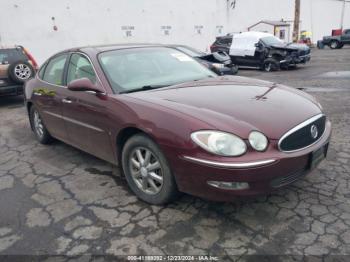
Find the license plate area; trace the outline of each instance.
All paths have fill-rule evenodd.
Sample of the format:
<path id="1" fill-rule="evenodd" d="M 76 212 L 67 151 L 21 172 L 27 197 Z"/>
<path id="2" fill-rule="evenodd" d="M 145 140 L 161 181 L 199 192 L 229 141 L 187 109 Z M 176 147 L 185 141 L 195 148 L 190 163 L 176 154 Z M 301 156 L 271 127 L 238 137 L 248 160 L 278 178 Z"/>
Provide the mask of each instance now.
<path id="1" fill-rule="evenodd" d="M 310 169 L 314 169 L 322 160 L 326 158 L 327 153 L 328 149 L 328 143 L 320 148 L 314 151 L 310 154 L 309 167 Z"/>

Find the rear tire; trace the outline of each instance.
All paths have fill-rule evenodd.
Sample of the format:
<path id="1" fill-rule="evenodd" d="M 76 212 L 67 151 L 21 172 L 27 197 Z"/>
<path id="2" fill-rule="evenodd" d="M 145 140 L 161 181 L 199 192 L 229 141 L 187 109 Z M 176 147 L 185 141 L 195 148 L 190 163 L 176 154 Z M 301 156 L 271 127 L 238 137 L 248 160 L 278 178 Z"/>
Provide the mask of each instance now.
<path id="1" fill-rule="evenodd" d="M 35 107 L 36 106 L 31 106 L 29 116 L 32 129 L 38 141 L 42 144 L 47 144 L 51 143 L 54 139 L 53 138 L 49 133 L 45 126 L 41 117 L 38 111 Z"/>
<path id="2" fill-rule="evenodd" d="M 122 166 L 128 185 L 138 198 L 151 204 L 160 205 L 173 201 L 178 195 L 178 191 L 176 183 L 166 159 L 157 144 L 145 135 L 141 134 L 136 134 L 127 141 L 122 152 Z"/>
<path id="3" fill-rule="evenodd" d="M 331 49 L 338 49 L 340 45 L 339 41 L 335 40 L 333 40 L 329 43 L 331 44 L 329 45 Z"/>

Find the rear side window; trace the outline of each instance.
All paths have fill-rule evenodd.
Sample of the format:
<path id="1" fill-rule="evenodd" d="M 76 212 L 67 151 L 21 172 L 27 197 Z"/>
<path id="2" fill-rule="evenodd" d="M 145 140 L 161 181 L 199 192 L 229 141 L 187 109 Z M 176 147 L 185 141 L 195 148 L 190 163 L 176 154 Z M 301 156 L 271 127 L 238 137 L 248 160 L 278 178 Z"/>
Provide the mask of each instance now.
<path id="1" fill-rule="evenodd" d="M 96 76 L 93 67 L 90 62 L 84 55 L 78 54 L 73 54 L 71 57 L 68 68 L 67 83 L 69 83 L 74 80 L 82 78 L 87 78 L 93 83 L 97 82 L 96 81 Z"/>
<path id="2" fill-rule="evenodd" d="M 0 64 L 9 64 L 20 61 L 27 61 L 28 59 L 24 53 L 23 52 L 21 48 L 13 48 L 9 49 L 0 49 Z"/>
<path id="3" fill-rule="evenodd" d="M 231 45 L 232 41 L 232 38 L 219 38 L 218 40 L 217 38 L 216 44 L 223 45 Z"/>
<path id="4" fill-rule="evenodd" d="M 57 85 L 63 85 L 63 78 L 64 68 L 67 58 L 68 54 L 62 54 L 64 55 L 59 55 L 55 57 L 50 60 L 45 68 L 45 71 L 43 76 L 42 79 L 47 82 L 50 83 Z"/>

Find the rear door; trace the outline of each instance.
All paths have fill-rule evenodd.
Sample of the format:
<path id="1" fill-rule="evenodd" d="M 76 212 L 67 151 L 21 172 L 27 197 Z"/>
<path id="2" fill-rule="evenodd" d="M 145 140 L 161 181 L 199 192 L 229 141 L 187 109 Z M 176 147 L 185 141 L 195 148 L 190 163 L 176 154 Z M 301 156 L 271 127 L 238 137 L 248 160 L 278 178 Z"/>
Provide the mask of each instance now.
<path id="1" fill-rule="evenodd" d="M 105 160 L 110 161 L 114 160 L 109 133 L 109 125 L 110 121 L 108 117 L 108 113 L 106 106 L 108 100 L 106 95 L 101 95 L 88 91 L 73 91 L 66 89 L 62 99 L 63 103 L 63 115 L 70 143 Z M 82 78 L 88 78 L 92 82 L 101 88 L 104 89 L 98 78 L 90 59 L 84 53 L 72 53 L 69 61 L 66 78 L 66 82 L 67 84 L 74 80 Z"/>
<path id="2" fill-rule="evenodd" d="M 233 59 L 233 62 L 239 65 L 244 66 L 254 66 L 252 67 L 258 66 L 255 55 L 256 53 L 256 49 L 257 49 L 255 45 L 258 41 L 259 40 L 252 37 L 242 37 L 238 35 L 238 36 L 233 38 L 231 47 L 230 48 L 230 55 Z"/>
<path id="3" fill-rule="evenodd" d="M 64 53 L 51 58 L 40 70 L 37 77 L 38 81 L 38 86 L 34 88 L 33 93 L 32 100 L 37 107 L 46 127 L 53 136 L 65 141 L 67 140 L 67 134 L 62 116 L 62 104 L 63 94 L 66 88 L 64 85 L 63 80 L 65 66 L 67 62 L 68 54 Z"/>

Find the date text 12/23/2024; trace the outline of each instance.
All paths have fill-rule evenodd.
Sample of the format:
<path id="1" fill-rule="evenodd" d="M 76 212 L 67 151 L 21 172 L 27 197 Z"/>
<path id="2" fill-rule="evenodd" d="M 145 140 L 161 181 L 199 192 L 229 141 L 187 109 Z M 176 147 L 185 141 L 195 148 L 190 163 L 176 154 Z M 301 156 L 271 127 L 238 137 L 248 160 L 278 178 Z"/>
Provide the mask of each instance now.
<path id="1" fill-rule="evenodd" d="M 204 255 L 192 256 L 172 255 L 154 255 L 156 256 L 149 255 L 151 256 L 145 255 L 147 256 L 128 256 L 127 259 L 129 261 L 219 261 L 219 257 L 215 256 Z"/>

